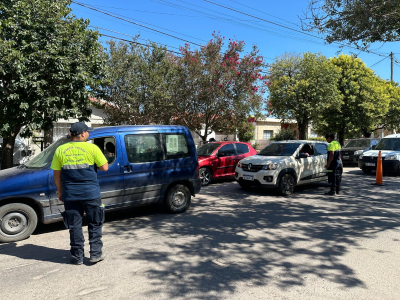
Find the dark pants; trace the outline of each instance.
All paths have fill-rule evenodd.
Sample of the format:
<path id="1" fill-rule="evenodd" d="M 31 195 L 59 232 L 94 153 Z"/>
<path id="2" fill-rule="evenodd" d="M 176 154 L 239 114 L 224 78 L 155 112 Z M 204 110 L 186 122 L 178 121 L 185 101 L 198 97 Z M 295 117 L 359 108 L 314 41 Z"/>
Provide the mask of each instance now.
<path id="1" fill-rule="evenodd" d="M 338 169 L 331 170 L 331 172 L 328 172 L 328 183 L 330 184 L 331 190 L 335 191 L 339 191 L 340 190 L 341 178 L 340 168 L 336 168 Z"/>
<path id="2" fill-rule="evenodd" d="M 90 258 L 96 258 L 102 256 L 102 248 L 103 244 L 101 240 L 102 234 L 102 228 L 104 221 L 104 207 L 101 202 L 101 198 L 97 199 L 90 200 L 64 201 L 65 212 L 63 214 L 65 226 L 69 229 L 70 235 L 70 239 L 71 253 L 72 257 L 78 261 L 82 261 L 84 256 L 84 238 L 82 228 L 82 219 L 85 211 L 89 223 L 88 226 L 90 249 Z"/>

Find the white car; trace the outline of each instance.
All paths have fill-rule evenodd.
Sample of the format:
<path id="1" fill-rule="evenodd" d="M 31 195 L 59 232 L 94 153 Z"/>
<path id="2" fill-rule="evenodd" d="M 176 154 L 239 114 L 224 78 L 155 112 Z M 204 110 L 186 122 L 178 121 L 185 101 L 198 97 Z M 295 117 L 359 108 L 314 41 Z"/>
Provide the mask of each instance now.
<path id="1" fill-rule="evenodd" d="M 365 173 L 370 173 L 376 170 L 377 162 L 377 158 L 379 154 L 379 151 L 381 151 L 382 159 L 382 168 L 384 173 L 389 173 L 397 175 L 400 175 L 400 134 L 393 134 L 385 137 L 379 142 L 373 150 L 366 151 L 362 153 L 359 158 L 358 165 L 361 170 Z"/>
<path id="2" fill-rule="evenodd" d="M 242 188 L 250 188 L 253 186 L 268 188 L 278 188 L 281 194 L 286 195 L 292 194 L 296 185 L 306 184 L 321 181 L 327 180 L 327 174 L 325 167 L 327 160 L 327 152 L 328 143 L 316 141 L 290 140 L 275 142 L 264 148 L 256 155 L 245 158 L 238 162 L 235 172 L 235 178 Z"/>

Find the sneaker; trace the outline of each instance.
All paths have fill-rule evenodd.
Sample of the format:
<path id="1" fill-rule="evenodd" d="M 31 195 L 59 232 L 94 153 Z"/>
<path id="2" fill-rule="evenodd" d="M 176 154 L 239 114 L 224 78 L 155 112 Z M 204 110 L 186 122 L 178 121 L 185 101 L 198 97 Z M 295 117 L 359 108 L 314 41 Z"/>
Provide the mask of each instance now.
<path id="1" fill-rule="evenodd" d="M 83 263 L 83 260 L 79 260 L 74 257 L 71 257 L 71 261 L 70 259 L 71 264 L 80 265 L 84 264 Z"/>
<path id="2" fill-rule="evenodd" d="M 335 191 L 332 190 L 328 192 L 323 193 L 326 195 L 335 195 L 336 194 Z"/>
<path id="3" fill-rule="evenodd" d="M 101 255 L 101 256 L 93 258 L 91 257 L 89 261 L 91 263 L 96 263 L 101 261 L 105 259 L 106 255 L 104 254 Z"/>

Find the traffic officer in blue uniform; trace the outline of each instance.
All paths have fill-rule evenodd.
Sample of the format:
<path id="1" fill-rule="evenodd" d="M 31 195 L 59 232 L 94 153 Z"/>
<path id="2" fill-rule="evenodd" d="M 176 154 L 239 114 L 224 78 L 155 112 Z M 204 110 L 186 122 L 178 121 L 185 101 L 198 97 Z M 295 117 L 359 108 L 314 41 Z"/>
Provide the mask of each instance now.
<path id="1" fill-rule="evenodd" d="M 330 133 L 325 136 L 326 140 L 329 143 L 328 148 L 328 152 L 327 163 L 324 168 L 327 170 L 328 176 L 328 182 L 330 185 L 330 191 L 326 192 L 325 195 L 334 195 L 340 193 L 341 175 L 341 166 L 340 155 L 341 147 L 340 143 L 334 140 L 334 134 Z"/>
<path id="2" fill-rule="evenodd" d="M 99 148 L 95 145 L 87 142 L 89 135 L 89 131 L 94 130 L 81 122 L 73 123 L 70 129 L 71 141 L 58 147 L 53 158 L 51 166 L 52 167 L 59 200 L 64 202 L 65 211 L 63 214 L 64 222 L 70 233 L 71 258 L 71 262 L 78 265 L 83 264 L 84 252 L 84 238 L 82 230 L 82 219 L 85 211 L 89 222 L 88 226 L 90 250 L 90 263 L 96 263 L 106 258 L 102 251 L 102 228 L 104 220 L 104 206 L 101 201 L 99 184 L 95 167 L 95 163 L 99 171 L 108 171 L 108 166 L 107 159 Z"/>

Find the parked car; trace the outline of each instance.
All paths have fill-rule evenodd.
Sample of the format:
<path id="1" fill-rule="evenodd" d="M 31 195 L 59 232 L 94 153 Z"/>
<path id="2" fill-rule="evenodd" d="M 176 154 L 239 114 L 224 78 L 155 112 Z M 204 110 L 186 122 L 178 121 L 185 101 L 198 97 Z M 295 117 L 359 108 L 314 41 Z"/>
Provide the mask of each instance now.
<path id="1" fill-rule="evenodd" d="M 346 144 L 341 150 L 341 158 L 343 163 L 356 164 L 358 163 L 359 157 L 365 150 L 369 150 L 374 148 L 379 142 L 381 138 L 361 138 L 359 139 L 353 139 L 349 140 Z"/>
<path id="2" fill-rule="evenodd" d="M 283 195 L 289 195 L 293 193 L 295 186 L 305 184 L 327 180 L 327 173 L 325 167 L 327 160 L 327 150 L 328 144 L 324 142 L 314 141 L 308 141 L 290 140 L 288 141 L 281 141 L 273 143 L 263 149 L 256 155 L 243 159 L 236 165 L 235 176 L 236 180 L 242 188 L 249 189 L 252 187 L 275 188 Z"/>
<path id="3" fill-rule="evenodd" d="M 384 173 L 388 173 L 400 175 L 400 134 L 392 134 L 394 135 L 389 135 L 382 139 L 380 141 L 376 146 L 375 149 L 364 152 L 360 157 L 358 163 L 359 168 L 365 173 L 370 173 L 376 169 L 377 162 L 377 158 L 380 150 L 382 157 L 382 168 Z"/>
<path id="4" fill-rule="evenodd" d="M 105 206 L 106 210 L 145 205 L 162 201 L 171 213 L 177 213 L 185 211 L 190 205 L 192 196 L 199 192 L 201 187 L 198 171 L 197 151 L 190 132 L 185 126 L 117 126 L 99 128 L 90 133 L 90 142 L 96 144 L 108 158 L 110 169 L 106 172 L 98 172 L 102 201 Z M 35 229 L 38 222 L 42 222 L 46 224 L 62 220 L 61 214 L 64 210 L 63 203 L 58 200 L 52 171 L 50 165 L 56 148 L 69 141 L 66 137 L 58 140 L 26 164 L 6 170 L 0 171 L 0 242 L 7 242 L 18 241 L 28 237 Z"/>
<path id="5" fill-rule="evenodd" d="M 209 185 L 213 178 L 219 178 L 227 176 L 234 176 L 235 172 L 235 167 L 238 161 L 249 156 L 255 155 L 257 151 L 251 147 L 251 143 L 225 141 L 223 142 L 214 142 L 202 145 L 197 150 L 199 165 L 199 174 L 202 186 L 206 186 Z"/>

